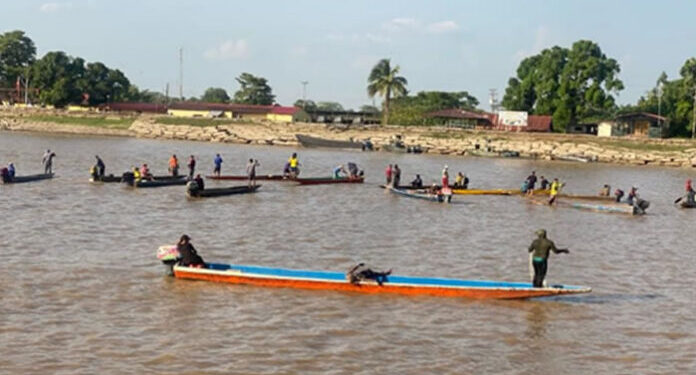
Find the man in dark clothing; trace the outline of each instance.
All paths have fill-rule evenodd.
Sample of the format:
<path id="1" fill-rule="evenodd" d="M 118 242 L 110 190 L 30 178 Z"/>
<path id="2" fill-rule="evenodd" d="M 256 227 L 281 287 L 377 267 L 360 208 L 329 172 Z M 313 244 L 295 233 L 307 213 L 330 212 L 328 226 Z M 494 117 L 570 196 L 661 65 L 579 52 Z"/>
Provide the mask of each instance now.
<path id="1" fill-rule="evenodd" d="M 193 181 L 195 182 L 198 187 L 198 190 L 204 190 L 204 181 L 200 174 L 197 174 Z"/>
<path id="2" fill-rule="evenodd" d="M 388 281 L 387 278 L 391 273 L 393 271 L 391 269 L 385 272 L 377 271 L 373 270 L 367 266 L 363 263 L 360 263 L 347 272 L 346 276 L 349 282 L 357 285 L 363 280 L 374 280 L 381 286 L 383 282 Z"/>
<path id="3" fill-rule="evenodd" d="M 398 188 L 399 187 L 401 170 L 400 169 L 396 163 L 393 168 L 392 175 L 392 186 L 396 188 Z"/>
<path id="4" fill-rule="evenodd" d="M 105 173 L 105 164 L 102 160 L 97 154 L 95 157 L 97 161 L 96 163 L 97 175 L 99 177 L 103 177 Z"/>
<path id="5" fill-rule="evenodd" d="M 549 186 L 549 181 L 543 176 L 541 176 L 540 183 L 540 188 L 543 190 L 547 190 Z"/>
<path id="6" fill-rule="evenodd" d="M 534 269 L 533 286 L 536 287 L 543 287 L 543 283 L 547 272 L 547 262 L 550 252 L 552 251 L 557 254 L 564 253 L 569 253 L 569 249 L 557 249 L 553 242 L 546 238 L 546 232 L 543 228 L 536 232 L 538 238 L 533 241 L 528 250 L 529 253 L 532 253 L 532 264 Z"/>
<path id="7" fill-rule="evenodd" d="M 528 191 L 527 191 L 529 195 L 533 195 L 535 187 L 536 181 L 537 183 L 537 178 L 535 174 L 535 171 L 532 171 L 531 176 L 530 174 L 527 178 L 527 185 Z"/>
<path id="8" fill-rule="evenodd" d="M 423 186 L 423 182 L 419 174 L 417 174 L 415 179 L 411 182 L 411 186 L 415 188 L 422 188 Z"/>
<path id="9" fill-rule="evenodd" d="M 187 164 L 189 171 L 188 176 L 189 180 L 193 179 L 194 177 L 196 162 L 194 155 L 190 155 L 190 156 L 189 160 Z"/>
<path id="10" fill-rule="evenodd" d="M 188 235 L 184 234 L 180 239 L 177 245 L 177 249 L 179 253 L 179 257 L 180 259 L 179 264 L 183 266 L 199 268 L 205 268 L 205 264 L 202 258 L 198 255 L 196 250 L 190 242 L 190 238 Z"/>

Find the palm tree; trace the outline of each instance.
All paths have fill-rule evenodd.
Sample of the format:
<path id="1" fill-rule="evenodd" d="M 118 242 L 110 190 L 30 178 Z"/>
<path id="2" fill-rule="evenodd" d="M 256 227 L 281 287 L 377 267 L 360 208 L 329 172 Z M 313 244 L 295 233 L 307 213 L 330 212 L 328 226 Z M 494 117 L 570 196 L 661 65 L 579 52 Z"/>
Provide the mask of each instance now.
<path id="1" fill-rule="evenodd" d="M 407 84 L 406 78 L 398 75 L 400 68 L 397 64 L 394 68 L 391 67 L 389 59 L 382 59 L 374 66 L 369 76 L 367 89 L 368 93 L 371 98 L 378 94 L 384 98 L 383 124 L 388 124 L 389 114 L 389 106 L 392 95 L 395 97 L 406 95 L 408 92 L 406 88 Z"/>

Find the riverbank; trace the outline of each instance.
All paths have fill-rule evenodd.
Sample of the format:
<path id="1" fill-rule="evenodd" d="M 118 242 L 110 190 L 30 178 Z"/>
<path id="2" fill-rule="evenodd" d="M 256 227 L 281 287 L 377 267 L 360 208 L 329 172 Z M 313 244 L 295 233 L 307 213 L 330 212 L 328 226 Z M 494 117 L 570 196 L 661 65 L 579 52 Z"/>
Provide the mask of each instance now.
<path id="1" fill-rule="evenodd" d="M 189 125 L 185 119 L 178 119 L 173 126 L 169 118 L 147 115 L 134 116 L 79 114 L 66 114 L 55 111 L 47 114 L 43 111 L 0 111 L 0 130 L 61 133 L 91 135 L 103 135 L 229 143 L 289 146 L 299 146 L 295 134 L 304 134 L 322 138 L 340 140 L 359 140 L 370 139 L 378 150 L 389 144 L 395 136 L 400 135 L 407 146 L 421 146 L 426 153 L 449 155 L 481 155 L 481 150 L 519 153 L 519 157 L 548 160 L 577 157 L 605 163 L 678 167 L 696 167 L 696 142 L 680 139 L 599 138 L 594 136 L 534 133 L 518 133 L 466 130 L 441 127 L 365 126 L 330 125 L 309 123 L 278 123 L 262 121 L 191 119 Z"/>

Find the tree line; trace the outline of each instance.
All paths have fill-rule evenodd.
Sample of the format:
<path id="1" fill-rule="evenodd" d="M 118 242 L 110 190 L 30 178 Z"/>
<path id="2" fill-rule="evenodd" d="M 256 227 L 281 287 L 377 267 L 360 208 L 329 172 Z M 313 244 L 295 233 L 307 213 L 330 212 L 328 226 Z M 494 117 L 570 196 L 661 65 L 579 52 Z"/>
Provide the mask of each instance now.
<path id="1" fill-rule="evenodd" d="M 625 88 L 619 77 L 620 65 L 617 60 L 606 55 L 597 43 L 580 39 L 568 48 L 555 46 L 522 60 L 515 73 L 508 81 L 501 104 L 505 109 L 553 116 L 554 131 L 563 132 L 570 126 L 614 117 L 619 114 L 636 111 L 658 112 L 669 119 L 669 134 L 673 136 L 691 135 L 694 117 L 694 98 L 696 94 L 696 58 L 689 58 L 681 68 L 678 77 L 670 80 L 664 72 L 657 79 L 655 89 L 649 91 L 634 104 L 619 106 L 614 98 Z M 120 70 L 111 68 L 100 62 L 88 62 L 81 58 L 71 56 L 62 51 L 52 51 L 37 59 L 35 43 L 22 31 L 17 30 L 0 34 L 0 88 L 6 88 L 5 92 L 19 84 L 23 89 L 26 84 L 30 98 L 43 104 L 62 106 L 69 104 L 99 105 L 111 101 L 134 101 L 164 103 L 180 99 L 168 97 L 161 93 L 138 89 Z M 449 92 L 427 91 L 409 94 L 407 79 L 400 74 L 400 67 L 387 59 L 380 59 L 370 71 L 367 81 L 367 93 L 369 97 L 382 97 L 381 109 L 367 105 L 360 108 L 360 112 L 381 113 L 383 124 L 420 125 L 437 124 L 440 120 L 429 118 L 426 114 L 435 110 L 456 108 L 479 112 L 479 101 L 466 91 Z M 187 99 L 207 102 L 270 105 L 275 103 L 275 97 L 267 79 L 244 72 L 234 80 L 241 86 L 231 97 L 224 88 L 210 87 L 201 96 Z M 318 110 L 338 112 L 345 110 L 340 103 L 326 101 L 298 100 L 294 104 L 309 111 Z"/>

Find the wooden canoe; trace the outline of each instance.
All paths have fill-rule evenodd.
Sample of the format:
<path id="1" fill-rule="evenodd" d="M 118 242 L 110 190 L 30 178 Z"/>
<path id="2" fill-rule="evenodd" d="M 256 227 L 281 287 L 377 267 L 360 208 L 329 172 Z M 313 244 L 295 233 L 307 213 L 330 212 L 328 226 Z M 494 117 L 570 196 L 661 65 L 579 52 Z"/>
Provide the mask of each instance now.
<path id="1" fill-rule="evenodd" d="M 310 185 L 327 184 L 350 183 L 364 183 L 364 177 L 349 178 L 349 177 L 334 178 L 330 177 L 316 177 L 314 178 L 297 178 L 293 180 L 301 185 Z"/>
<path id="2" fill-rule="evenodd" d="M 453 194 L 458 195 L 518 195 L 522 193 L 519 190 L 511 189 L 461 189 L 453 188 L 452 190 Z"/>
<path id="3" fill-rule="evenodd" d="M 362 142 L 334 140 L 328 139 L 324 139 L 300 134 L 296 134 L 297 140 L 305 147 L 317 147 L 334 148 L 357 149 L 365 149 L 364 145 Z"/>
<path id="4" fill-rule="evenodd" d="M 52 172 L 48 174 L 40 174 L 20 176 L 16 176 L 10 181 L 5 181 L 0 178 L 0 183 L 7 184 L 25 183 L 30 182 L 51 179 L 55 176 Z"/>
<path id="5" fill-rule="evenodd" d="M 450 203 L 452 198 L 452 194 L 433 194 L 429 193 L 426 189 L 401 189 L 390 187 L 386 188 L 392 193 L 402 196 L 435 202 L 446 203 Z"/>
<path id="6" fill-rule="evenodd" d="M 187 196 L 191 198 L 197 198 L 216 197 L 233 195 L 240 194 L 253 193 L 261 187 L 261 185 L 251 186 L 243 185 L 245 186 L 238 186 L 222 188 L 208 188 L 201 190 L 192 191 L 188 189 L 186 191 Z"/>
<path id="7" fill-rule="evenodd" d="M 607 213 L 615 213 L 633 215 L 641 215 L 645 212 L 631 204 L 611 202 L 603 203 L 580 202 L 561 198 L 558 197 L 554 205 L 561 207 L 571 208 Z M 548 205 L 548 200 L 543 199 L 528 197 L 527 198 L 530 202 L 541 205 Z"/>
<path id="8" fill-rule="evenodd" d="M 122 176 L 114 176 L 113 174 L 109 174 L 98 178 L 93 178 L 95 177 L 90 178 L 90 182 L 100 183 L 117 183 L 122 182 L 123 178 Z M 186 176 L 180 175 L 181 176 L 162 175 L 157 176 L 151 176 L 156 181 L 172 180 L 176 180 L 185 179 Z"/>
<path id="9" fill-rule="evenodd" d="M 553 285 L 549 287 L 535 288 L 528 282 L 516 282 L 473 280 L 464 280 L 448 278 L 412 277 L 405 276 L 389 275 L 382 285 L 372 281 L 361 281 L 356 284 L 348 282 L 344 273 L 340 272 L 300 270 L 243 265 L 209 263 L 206 268 L 193 268 L 175 265 L 172 270 L 174 277 L 182 279 L 200 280 L 269 287 L 326 290 L 374 294 L 378 293 L 408 295 L 425 295 L 441 297 L 453 297 L 483 299 L 521 299 L 569 294 L 590 293 L 592 288 L 582 286 L 562 285 Z"/>
<path id="10" fill-rule="evenodd" d="M 220 176 L 210 175 L 205 177 L 206 179 L 215 180 L 232 180 L 245 181 L 250 178 L 246 175 L 222 175 Z M 254 178 L 257 180 L 287 180 L 289 181 L 293 179 L 286 177 L 282 175 L 258 175 Z"/>

